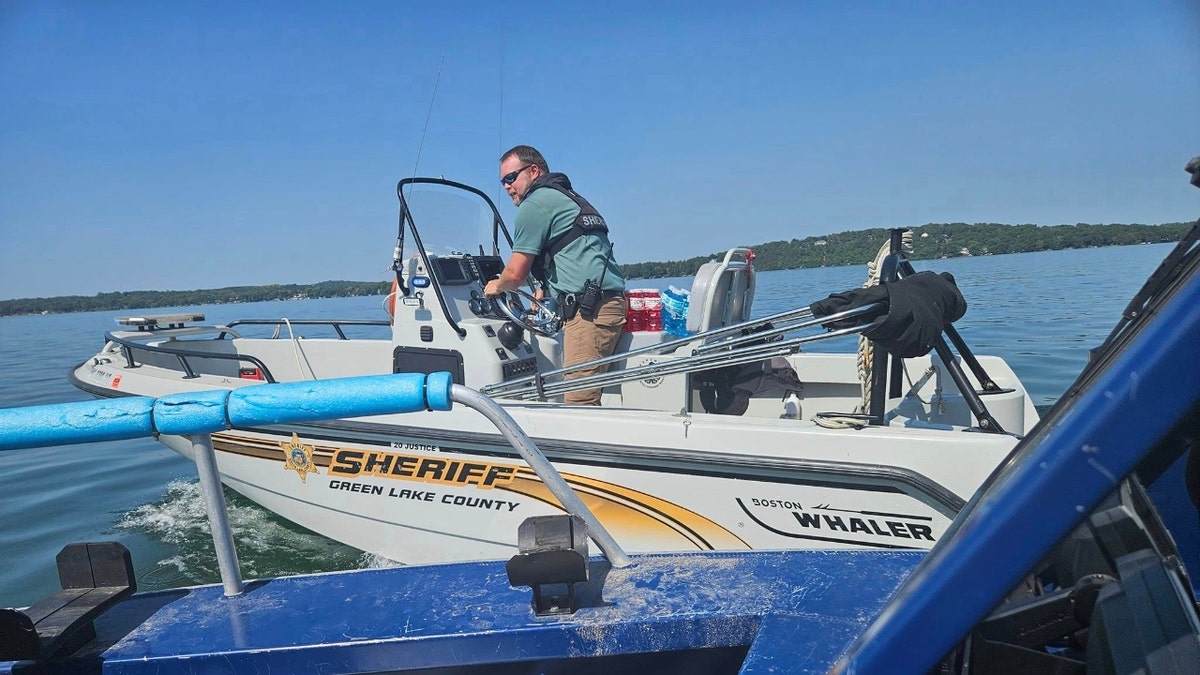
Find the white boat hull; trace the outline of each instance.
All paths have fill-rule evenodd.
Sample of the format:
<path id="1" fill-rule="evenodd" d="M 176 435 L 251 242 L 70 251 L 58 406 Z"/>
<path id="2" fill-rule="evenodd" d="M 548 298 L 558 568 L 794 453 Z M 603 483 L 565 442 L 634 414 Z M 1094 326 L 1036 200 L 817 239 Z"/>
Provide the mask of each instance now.
<path id="1" fill-rule="evenodd" d="M 675 417 L 654 411 L 604 411 L 521 404 L 506 406 L 619 543 L 630 552 L 753 549 L 929 548 L 937 541 L 957 511 L 1015 444 L 1011 436 L 888 427 L 831 430 L 798 420 L 750 420 L 703 414 Z M 212 435 L 221 474 L 226 485 L 286 519 L 355 547 L 404 563 L 506 558 L 515 553 L 517 526 L 527 517 L 562 512 L 554 498 L 514 451 L 473 411 L 462 409 L 342 423 L 340 428 L 312 426 L 266 430 L 233 430 Z M 643 440 L 639 446 L 595 443 L 568 431 L 596 426 L 621 429 Z M 163 436 L 162 441 L 185 456 L 192 454 L 190 440 Z M 288 462 L 298 452 L 304 459 Z"/>

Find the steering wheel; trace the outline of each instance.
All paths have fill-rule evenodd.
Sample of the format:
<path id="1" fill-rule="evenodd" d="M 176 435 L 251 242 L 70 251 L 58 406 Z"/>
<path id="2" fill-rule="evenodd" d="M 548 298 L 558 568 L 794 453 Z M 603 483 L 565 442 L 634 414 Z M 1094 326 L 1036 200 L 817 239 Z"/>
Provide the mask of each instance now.
<path id="1" fill-rule="evenodd" d="M 492 300 L 501 313 L 518 325 L 542 336 L 555 337 L 561 328 L 563 322 L 557 311 L 557 303 L 550 299 L 538 300 L 524 290 L 518 289 L 511 291 L 507 291 Z"/>

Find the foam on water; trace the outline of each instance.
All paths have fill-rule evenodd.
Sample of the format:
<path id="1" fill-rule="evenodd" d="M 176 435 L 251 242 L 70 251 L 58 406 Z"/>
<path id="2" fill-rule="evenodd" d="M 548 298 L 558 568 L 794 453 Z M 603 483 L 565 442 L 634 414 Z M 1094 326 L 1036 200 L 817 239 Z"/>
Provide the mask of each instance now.
<path id="1" fill-rule="evenodd" d="M 248 579 L 317 572 L 394 566 L 393 561 L 339 544 L 271 514 L 226 487 L 225 494 L 230 524 L 243 576 Z M 117 530 L 138 533 L 165 544 L 174 553 L 155 562 L 154 567 L 141 575 L 147 589 L 219 582 L 219 572 L 213 552 L 213 543 L 200 487 L 197 481 L 177 480 L 169 484 L 162 498 L 123 513 L 114 525 Z"/>

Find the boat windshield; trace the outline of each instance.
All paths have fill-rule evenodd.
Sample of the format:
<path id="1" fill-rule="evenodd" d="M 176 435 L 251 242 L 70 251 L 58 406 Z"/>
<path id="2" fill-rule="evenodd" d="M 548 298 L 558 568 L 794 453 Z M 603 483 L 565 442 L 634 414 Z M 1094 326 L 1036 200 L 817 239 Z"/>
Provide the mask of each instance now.
<path id="1" fill-rule="evenodd" d="M 418 254 L 418 242 L 425 247 L 427 253 L 438 255 L 461 254 L 492 254 L 498 251 L 500 255 L 508 255 L 510 245 L 503 227 L 497 231 L 493 226 L 496 218 L 492 205 L 478 195 L 463 189 L 440 183 L 418 183 L 403 185 L 403 196 L 411 218 L 410 224 L 418 237 L 405 237 L 403 255 L 407 258 Z"/>

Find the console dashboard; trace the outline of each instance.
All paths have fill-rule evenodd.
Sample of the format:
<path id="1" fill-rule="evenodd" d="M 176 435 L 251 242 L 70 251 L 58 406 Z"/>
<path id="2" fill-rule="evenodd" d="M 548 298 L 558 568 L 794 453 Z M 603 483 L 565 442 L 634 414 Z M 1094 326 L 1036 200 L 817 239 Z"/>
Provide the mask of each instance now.
<path id="1" fill-rule="evenodd" d="M 436 280 L 443 286 L 464 285 L 478 283 L 482 285 L 499 274 L 504 269 L 505 263 L 499 256 L 475 256 L 465 254 L 441 257 L 430 256 Z"/>

